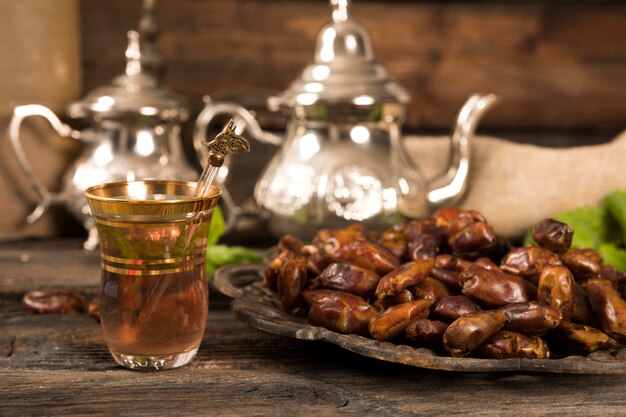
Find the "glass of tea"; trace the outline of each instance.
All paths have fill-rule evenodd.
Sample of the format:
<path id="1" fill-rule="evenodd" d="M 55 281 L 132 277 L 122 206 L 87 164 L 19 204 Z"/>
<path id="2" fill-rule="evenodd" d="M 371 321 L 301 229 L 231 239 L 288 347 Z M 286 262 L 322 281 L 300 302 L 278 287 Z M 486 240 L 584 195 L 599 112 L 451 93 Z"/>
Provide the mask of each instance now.
<path id="1" fill-rule="evenodd" d="M 208 291 L 205 276 L 206 243 L 212 215 L 221 191 L 213 186 L 206 197 L 193 197 L 196 183 L 192 182 L 164 180 L 147 180 L 101 184 L 87 189 L 85 193 L 97 227 L 100 244 L 102 273 L 100 293 L 100 315 L 104 338 L 112 355 L 116 362 L 131 369 L 154 370 L 180 367 L 193 359 L 201 342 L 205 327 L 208 308 Z"/>

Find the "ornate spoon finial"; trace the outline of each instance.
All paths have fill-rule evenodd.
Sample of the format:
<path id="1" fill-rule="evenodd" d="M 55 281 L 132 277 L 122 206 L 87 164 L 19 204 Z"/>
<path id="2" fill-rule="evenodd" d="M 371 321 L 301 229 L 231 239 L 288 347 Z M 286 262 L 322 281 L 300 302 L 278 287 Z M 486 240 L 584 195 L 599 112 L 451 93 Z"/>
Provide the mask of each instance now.
<path id="1" fill-rule="evenodd" d="M 231 119 L 219 134 L 211 141 L 202 141 L 201 143 L 209 147 L 209 157 L 208 161 L 210 165 L 218 167 L 222 165 L 224 158 L 227 154 L 244 153 L 249 152 L 251 148 L 249 142 L 244 138 L 236 134 L 236 126 L 233 120 Z"/>
<path id="2" fill-rule="evenodd" d="M 251 148 L 249 142 L 244 138 L 236 134 L 236 126 L 233 120 L 230 120 L 219 134 L 211 141 L 202 141 L 201 143 L 207 146 L 209 150 L 208 155 L 208 162 L 198 181 L 195 197 L 204 196 L 209 189 L 218 170 L 222 165 L 227 154 L 244 153 L 249 152 Z"/>

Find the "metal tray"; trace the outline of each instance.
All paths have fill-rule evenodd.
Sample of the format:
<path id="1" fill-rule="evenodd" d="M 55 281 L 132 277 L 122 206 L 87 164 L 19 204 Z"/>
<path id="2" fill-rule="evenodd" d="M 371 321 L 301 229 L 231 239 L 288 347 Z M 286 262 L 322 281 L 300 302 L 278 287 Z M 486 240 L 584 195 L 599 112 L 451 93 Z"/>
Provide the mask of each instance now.
<path id="1" fill-rule="evenodd" d="M 595 352 L 586 356 L 572 356 L 556 359 L 499 359 L 455 358 L 441 355 L 431 350 L 386 342 L 382 342 L 356 335 L 346 335 L 308 324 L 305 317 L 299 317 L 283 312 L 273 294 L 261 285 L 264 264 L 254 265 L 233 265 L 220 268 L 214 274 L 214 285 L 219 291 L 234 299 L 231 306 L 234 314 L 238 319 L 255 328 L 275 334 L 305 340 L 329 342 L 361 355 L 381 360 L 429 369 L 465 372 L 491 372 L 514 371 L 583 374 L 626 374 L 626 348 L 623 347 L 614 352 Z"/>

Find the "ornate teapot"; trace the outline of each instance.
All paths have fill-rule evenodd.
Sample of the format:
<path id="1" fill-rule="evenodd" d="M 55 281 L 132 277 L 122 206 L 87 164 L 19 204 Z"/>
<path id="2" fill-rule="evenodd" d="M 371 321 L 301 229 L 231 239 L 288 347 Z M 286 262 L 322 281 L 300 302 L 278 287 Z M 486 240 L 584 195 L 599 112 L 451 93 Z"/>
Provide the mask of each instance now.
<path id="1" fill-rule="evenodd" d="M 143 56 L 138 32 L 130 31 L 128 35 L 127 61 L 125 73 L 114 79 L 111 85 L 97 88 L 81 100 L 70 104 L 66 110 L 70 119 L 87 121 L 89 127 L 79 131 L 62 122 L 50 109 L 36 104 L 16 106 L 9 128 L 9 136 L 19 162 L 31 185 L 39 197 L 38 205 L 26 220 L 31 223 L 37 221 L 53 203 L 62 203 L 80 220 L 89 232 L 89 237 L 84 246 L 89 250 L 97 246 L 97 234 L 83 191 L 90 186 L 106 182 L 146 178 L 196 180 L 198 172 L 185 161 L 180 134 L 180 124 L 188 118 L 189 112 L 183 98 L 162 87 L 154 73 L 155 58 Z M 40 116 L 47 119 L 59 135 L 84 142 L 86 146 L 79 157 L 65 173 L 61 193 L 49 192 L 34 174 L 20 141 L 20 126 L 25 119 L 32 116 Z M 153 2 L 147 2 L 148 6 L 152 7 Z"/>
<path id="2" fill-rule="evenodd" d="M 369 37 L 365 29 L 349 16 L 347 0 L 332 0 L 332 21 L 325 25 L 318 36 L 314 60 L 282 94 L 268 99 L 268 107 L 275 111 L 281 111 L 290 118 L 285 139 L 263 132 L 251 112 L 233 103 L 219 103 L 208 101 L 198 120 L 208 123 L 218 113 L 233 114 L 246 125 L 252 137 L 264 142 L 282 145 L 260 177 L 255 187 L 254 198 L 275 234 L 291 233 L 307 239 L 320 227 L 339 227 L 351 222 L 359 221 L 372 228 L 382 229 L 394 221 L 398 216 L 419 217 L 440 206 L 453 204 L 461 198 L 467 186 L 470 166 L 470 140 L 480 118 L 496 101 L 495 95 L 473 95 L 461 110 L 451 138 L 449 163 L 443 174 L 427 182 L 403 148 L 401 131 L 410 97 L 406 90 L 391 80 L 385 68 L 375 60 Z"/>

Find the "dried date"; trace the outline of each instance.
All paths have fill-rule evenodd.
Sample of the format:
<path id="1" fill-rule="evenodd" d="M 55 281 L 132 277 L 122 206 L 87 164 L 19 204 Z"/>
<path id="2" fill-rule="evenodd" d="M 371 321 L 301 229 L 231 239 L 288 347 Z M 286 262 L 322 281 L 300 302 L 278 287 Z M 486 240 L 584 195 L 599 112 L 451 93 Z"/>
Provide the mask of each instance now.
<path id="1" fill-rule="evenodd" d="M 601 272 L 601 265 L 603 261 L 602 257 L 596 250 L 584 248 L 583 249 L 575 248 L 571 248 L 566 252 L 559 255 L 559 257 L 563 264 L 570 270 L 577 281 L 584 281 L 593 277 Z"/>
<path id="2" fill-rule="evenodd" d="M 459 278 L 459 282 L 463 285 L 462 293 L 475 301 L 481 306 L 491 308 L 498 308 L 513 303 L 527 302 L 536 298 L 536 290 L 530 283 L 519 277 L 499 271 L 486 269 L 476 266 L 472 266 L 462 273 Z"/>
<path id="3" fill-rule="evenodd" d="M 448 254 L 439 254 L 435 259 L 435 268 L 451 270 L 455 271 L 460 273 L 469 267 L 473 262 Z"/>
<path id="4" fill-rule="evenodd" d="M 392 230 L 388 230 L 383 233 L 381 237 L 378 241 L 378 244 L 382 246 L 395 256 L 400 259 L 405 259 L 408 254 L 408 242 L 405 233 L 401 231 Z"/>
<path id="5" fill-rule="evenodd" d="M 460 273 L 456 271 L 438 268 L 433 268 L 430 273 L 430 276 L 436 279 L 441 282 L 451 291 L 456 292 L 460 292 L 462 288 L 461 284 L 459 282 L 459 277 Z"/>
<path id="6" fill-rule="evenodd" d="M 342 229 L 329 230 L 331 229 L 323 229 L 317 232 L 312 241 L 312 244 L 318 247 L 325 253 L 334 258 L 338 255 L 341 249 L 355 240 L 366 240 L 366 230 L 362 225 L 354 224 L 350 226 Z"/>
<path id="7" fill-rule="evenodd" d="M 456 234 L 462 229 L 468 225 L 477 222 L 486 223 L 485 217 L 479 212 L 472 210 L 462 210 L 458 208 L 448 207 L 441 209 L 434 213 L 433 218 L 437 226 L 441 228 L 449 239 Z"/>
<path id="8" fill-rule="evenodd" d="M 531 230 L 531 235 L 536 243 L 540 246 L 550 250 L 556 253 L 565 253 L 570 247 L 572 242 L 574 231 L 571 227 L 566 224 L 553 219 L 545 219 L 534 226 Z"/>
<path id="9" fill-rule="evenodd" d="M 597 323 L 590 306 L 585 289 L 576 282 L 574 283 L 573 300 L 572 321 L 577 323 L 598 328 Z"/>
<path id="10" fill-rule="evenodd" d="M 299 254 L 304 244 L 300 239 L 290 234 L 286 234 L 279 239 L 278 246 L 279 251 L 289 251 L 294 253 Z"/>
<path id="11" fill-rule="evenodd" d="M 619 345 L 617 341 L 601 331 L 589 326 L 573 323 L 563 321 L 556 329 L 549 334 L 548 339 L 549 345 L 555 350 L 567 353 L 574 353 L 581 352 L 590 353 L 599 350 L 609 350 L 617 348 Z"/>
<path id="12" fill-rule="evenodd" d="M 563 320 L 570 321 L 573 314 L 574 302 L 574 287 L 575 281 L 569 269 L 563 266 L 555 265 L 547 265 L 542 269 L 539 280 L 537 300 L 558 310 L 561 314 Z"/>
<path id="13" fill-rule="evenodd" d="M 507 316 L 508 320 L 504 327 L 505 330 L 516 332 L 521 332 L 527 334 L 539 334 L 544 333 L 558 327 L 561 322 L 562 318 L 560 311 L 543 303 L 535 302 L 522 303 L 510 304 L 499 309 L 503 313 Z"/>
<path id="14" fill-rule="evenodd" d="M 375 271 L 378 275 L 384 275 L 399 267 L 401 262 L 398 258 L 381 246 L 366 240 L 355 240 L 341 247 L 337 256 L 338 261 L 352 264 Z"/>
<path id="15" fill-rule="evenodd" d="M 307 290 L 303 292 L 303 297 L 305 301 L 309 306 L 308 319 L 311 324 L 323 327 L 333 331 L 349 334 L 369 335 L 368 327 L 370 320 L 379 312 L 361 297 L 354 295 L 331 290 Z"/>
<path id="16" fill-rule="evenodd" d="M 448 239 L 448 244 L 450 245 L 453 255 L 473 259 L 488 256 L 492 253 L 498 251 L 498 238 L 494 230 L 489 224 L 482 222 L 476 222 L 467 225 L 458 232 Z"/>
<path id="17" fill-rule="evenodd" d="M 79 313 L 83 312 L 85 307 L 84 300 L 82 297 L 75 294 L 63 291 L 33 291 L 23 295 L 23 301 L 26 306 L 37 313 L 48 314 Z"/>
<path id="18" fill-rule="evenodd" d="M 431 277 L 427 277 L 422 281 L 412 287 L 411 291 L 415 297 L 415 299 L 425 299 L 429 300 L 433 303 L 441 298 L 448 297 L 450 294 L 446 286 L 440 281 Z"/>
<path id="19" fill-rule="evenodd" d="M 299 306 L 300 296 L 306 285 L 307 277 L 306 269 L 303 259 L 290 259 L 282 266 L 277 279 L 277 289 L 283 310 L 290 311 Z"/>
<path id="20" fill-rule="evenodd" d="M 385 297 L 381 299 L 377 299 L 371 304 L 381 311 L 398 304 L 413 302 L 415 299 L 411 291 L 407 290 L 402 290 L 401 292 L 395 295 Z"/>
<path id="21" fill-rule="evenodd" d="M 442 347 L 443 336 L 449 325 L 441 321 L 425 319 L 419 319 L 407 327 L 406 332 L 407 338 L 413 341 L 417 345 L 421 347 L 426 347 L 434 349 Z"/>
<path id="22" fill-rule="evenodd" d="M 404 303 L 390 307 L 375 316 L 370 320 L 369 329 L 371 336 L 378 341 L 385 341 L 390 340 L 400 334 L 405 332 L 408 326 L 415 320 L 426 318 L 428 315 L 431 302 L 427 300 L 420 300 L 409 303 Z"/>
<path id="23" fill-rule="evenodd" d="M 426 260 L 409 262 L 393 270 L 381 278 L 376 289 L 376 296 L 378 299 L 397 294 L 403 290 L 415 285 L 424 280 L 429 274 L 434 264 L 434 260 L 431 258 Z"/>
<path id="24" fill-rule="evenodd" d="M 318 277 L 311 281 L 309 288 L 313 289 L 317 288 L 326 289 L 332 289 L 347 292 L 367 298 L 373 295 L 381 278 L 375 272 L 355 265 L 343 263 L 333 263 L 323 270 L 323 271 Z"/>
<path id="25" fill-rule="evenodd" d="M 475 352 L 477 356 L 495 359 L 520 358 L 539 359 L 548 359 L 550 356 L 550 351 L 546 342 L 541 338 L 537 336 L 524 334 L 518 332 L 506 331 L 498 331 L 485 342 L 484 344 L 477 348 Z"/>
<path id="26" fill-rule="evenodd" d="M 432 314 L 434 318 L 443 322 L 450 323 L 465 315 L 476 313 L 482 311 L 481 307 L 469 298 L 463 295 L 455 295 L 453 296 L 445 297 L 435 302 L 432 308 Z"/>
<path id="27" fill-rule="evenodd" d="M 504 272 L 522 277 L 528 280 L 534 284 L 537 284 L 541 270 L 547 265 L 561 265 L 562 263 L 557 254 L 547 249 L 537 247 L 530 245 L 511 250 L 501 261 L 500 267 Z"/>
<path id="28" fill-rule="evenodd" d="M 466 356 L 482 344 L 505 325 L 507 321 L 507 317 L 502 313 L 498 311 L 485 311 L 477 313 L 469 314 L 460 317 L 452 323 L 446 330 L 443 336 L 443 346 L 452 356 L 457 357 Z"/>
<path id="29" fill-rule="evenodd" d="M 88 306 L 87 312 L 89 316 L 89 317 L 98 322 L 102 321 L 101 320 L 100 313 L 100 302 L 99 298 L 97 298 L 92 300 Z"/>
<path id="30" fill-rule="evenodd" d="M 410 260 L 422 260 L 435 257 L 439 252 L 441 247 L 445 244 L 446 238 L 443 228 L 437 226 L 434 220 L 430 219 L 410 222 L 408 229 L 409 233 L 408 250 Z"/>
<path id="31" fill-rule="evenodd" d="M 609 281 L 601 279 L 592 279 L 587 282 L 586 289 L 587 294 L 593 313 L 600 324 L 603 331 L 613 338 L 622 343 L 626 344 L 626 301 L 620 295 L 618 291 L 614 289 Z"/>

